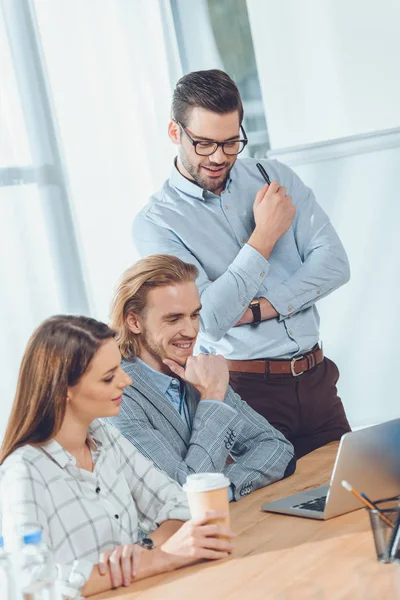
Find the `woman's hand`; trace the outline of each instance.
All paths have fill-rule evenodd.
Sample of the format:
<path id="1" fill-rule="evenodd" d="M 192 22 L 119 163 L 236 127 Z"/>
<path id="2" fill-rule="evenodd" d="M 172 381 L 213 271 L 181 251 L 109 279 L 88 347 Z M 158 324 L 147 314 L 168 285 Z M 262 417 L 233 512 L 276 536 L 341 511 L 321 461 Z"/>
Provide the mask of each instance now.
<path id="1" fill-rule="evenodd" d="M 216 524 L 209 522 L 226 517 L 226 513 L 219 511 L 209 511 L 202 518 L 185 522 L 180 529 L 165 542 L 161 545 L 161 550 L 170 555 L 187 559 L 179 562 L 186 564 L 202 559 L 218 559 L 227 557 L 232 551 L 234 546 L 231 541 L 235 535 L 231 530 Z"/>
<path id="2" fill-rule="evenodd" d="M 141 546 L 130 544 L 117 547 L 111 551 L 101 553 L 99 559 L 98 568 L 101 575 L 105 575 L 109 571 L 111 578 L 113 588 L 117 588 L 122 585 L 129 586 L 137 574 L 139 565 L 140 557 L 142 550 Z"/>

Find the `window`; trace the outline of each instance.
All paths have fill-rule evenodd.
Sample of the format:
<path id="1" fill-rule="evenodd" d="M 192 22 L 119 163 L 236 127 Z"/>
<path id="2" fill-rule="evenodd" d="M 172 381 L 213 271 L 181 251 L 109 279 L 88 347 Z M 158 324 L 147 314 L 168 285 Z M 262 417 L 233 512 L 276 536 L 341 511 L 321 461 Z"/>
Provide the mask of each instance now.
<path id="1" fill-rule="evenodd" d="M 0 387 L 3 406 L 0 422 L 0 441 L 2 436 L 15 391 L 20 360 L 28 338 L 40 321 L 52 314 L 63 312 L 86 312 L 87 303 L 79 265 L 75 259 L 77 253 L 70 227 L 70 217 L 59 164 L 56 157 L 57 147 L 46 93 L 46 89 L 31 12 L 26 1 L 15 0 L 0 7 L 0 160 L 0 279 L 1 283 L 0 304 L 0 357 L 4 373 Z"/>

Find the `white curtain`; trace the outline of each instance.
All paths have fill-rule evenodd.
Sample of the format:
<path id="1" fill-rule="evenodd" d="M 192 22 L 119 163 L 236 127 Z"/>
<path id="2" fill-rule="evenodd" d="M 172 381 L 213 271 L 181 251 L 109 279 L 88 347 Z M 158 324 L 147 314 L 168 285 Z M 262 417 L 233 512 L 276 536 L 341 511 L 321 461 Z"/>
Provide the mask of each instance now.
<path id="1" fill-rule="evenodd" d="M 56 114 L 68 178 L 71 203 L 83 261 L 92 315 L 107 320 L 112 289 L 118 276 L 137 259 L 131 238 L 131 224 L 134 216 L 168 176 L 174 151 L 167 134 L 171 95 L 171 79 L 179 74 L 179 64 L 176 51 L 169 41 L 167 2 L 155 0 L 35 0 L 34 4 L 42 46 Z"/>
<path id="2" fill-rule="evenodd" d="M 113 287 L 120 273 L 136 260 L 130 231 L 133 217 L 168 176 L 175 151 L 167 136 L 172 84 L 182 74 L 168 2 L 161 0 L 0 0 L 4 12 L 0 11 L 0 210 L 0 355 L 2 363 L 0 435 L 1 439 L 14 395 L 19 364 L 26 342 L 34 327 L 45 318 L 59 312 L 83 312 L 106 321 Z"/>
<path id="3" fill-rule="evenodd" d="M 20 360 L 27 341 L 34 327 L 48 315 L 67 310 L 86 310 L 87 306 L 73 232 L 70 226 L 69 209 L 62 170 L 57 152 L 57 146 L 48 107 L 47 91 L 37 58 L 37 46 L 29 26 L 30 16 L 29 6 L 25 3 L 5 1 L 0 6 L 0 277 L 0 356 L 2 367 L 0 390 L 2 409 L 0 417 L 0 440 L 3 434 L 14 394 Z M 56 224 L 64 223 L 63 231 L 57 231 Z M 72 272 L 70 262 L 78 263 Z M 64 260 L 68 249 L 69 261 Z M 22 63 L 21 55 L 27 57 Z"/>

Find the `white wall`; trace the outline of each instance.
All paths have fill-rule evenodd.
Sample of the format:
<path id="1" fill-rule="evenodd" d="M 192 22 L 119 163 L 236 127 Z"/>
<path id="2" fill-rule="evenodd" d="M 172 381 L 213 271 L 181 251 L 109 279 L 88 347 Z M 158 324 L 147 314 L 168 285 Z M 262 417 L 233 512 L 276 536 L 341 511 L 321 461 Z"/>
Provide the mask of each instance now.
<path id="1" fill-rule="evenodd" d="M 397 356 L 400 328 L 396 314 L 400 289 L 400 254 L 397 243 L 400 214 L 398 175 L 400 160 L 400 85 L 398 61 L 400 50 L 398 27 L 400 20 L 400 1 L 382 0 L 378 2 L 351 0 L 247 0 L 272 150 L 270 154 L 293 167 L 303 180 L 313 188 L 319 201 L 331 218 L 348 252 L 352 274 L 351 281 L 319 304 L 321 319 L 321 334 L 327 354 L 337 361 L 341 372 L 339 391 L 353 427 L 370 424 L 400 416 L 400 405 L 397 392 Z"/>
<path id="2" fill-rule="evenodd" d="M 397 147 L 377 149 L 366 152 L 361 151 L 363 143 L 359 142 L 359 153 L 340 157 L 340 150 L 346 151 L 346 141 L 331 150 L 336 150 L 337 157 L 318 162 L 319 149 L 315 151 L 314 158 L 309 155 L 305 164 L 298 164 L 302 159 L 302 150 L 289 156 L 277 155 L 283 162 L 288 163 L 315 192 L 318 200 L 330 216 L 347 250 L 351 266 L 351 281 L 318 304 L 321 317 L 321 332 L 325 353 L 337 362 L 341 373 L 338 387 L 352 426 L 368 425 L 400 416 L 400 401 L 398 393 L 398 350 L 400 335 L 400 327 L 397 315 L 400 293 L 400 253 L 398 243 L 398 228 L 400 221 L 400 204 L 398 200 L 398 173 L 400 162 L 400 130 L 396 135 Z"/>
<path id="3" fill-rule="evenodd" d="M 400 86 L 399 67 L 400 45 L 399 25 L 400 21 L 400 2 L 396 0 L 369 1 L 363 0 L 247 0 L 250 21 L 272 148 L 279 148 L 343 137 L 381 129 L 389 129 L 400 125 Z"/>

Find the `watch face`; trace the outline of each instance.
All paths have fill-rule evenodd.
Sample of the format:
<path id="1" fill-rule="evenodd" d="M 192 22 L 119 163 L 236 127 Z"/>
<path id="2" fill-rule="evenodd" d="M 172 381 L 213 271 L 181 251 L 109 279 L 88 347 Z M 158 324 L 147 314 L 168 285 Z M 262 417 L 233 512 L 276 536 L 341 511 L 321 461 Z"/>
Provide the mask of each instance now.
<path id="1" fill-rule="evenodd" d="M 154 547 L 154 543 L 152 539 L 147 537 L 143 538 L 142 537 L 141 544 L 142 546 L 148 549 L 153 549 Z"/>

